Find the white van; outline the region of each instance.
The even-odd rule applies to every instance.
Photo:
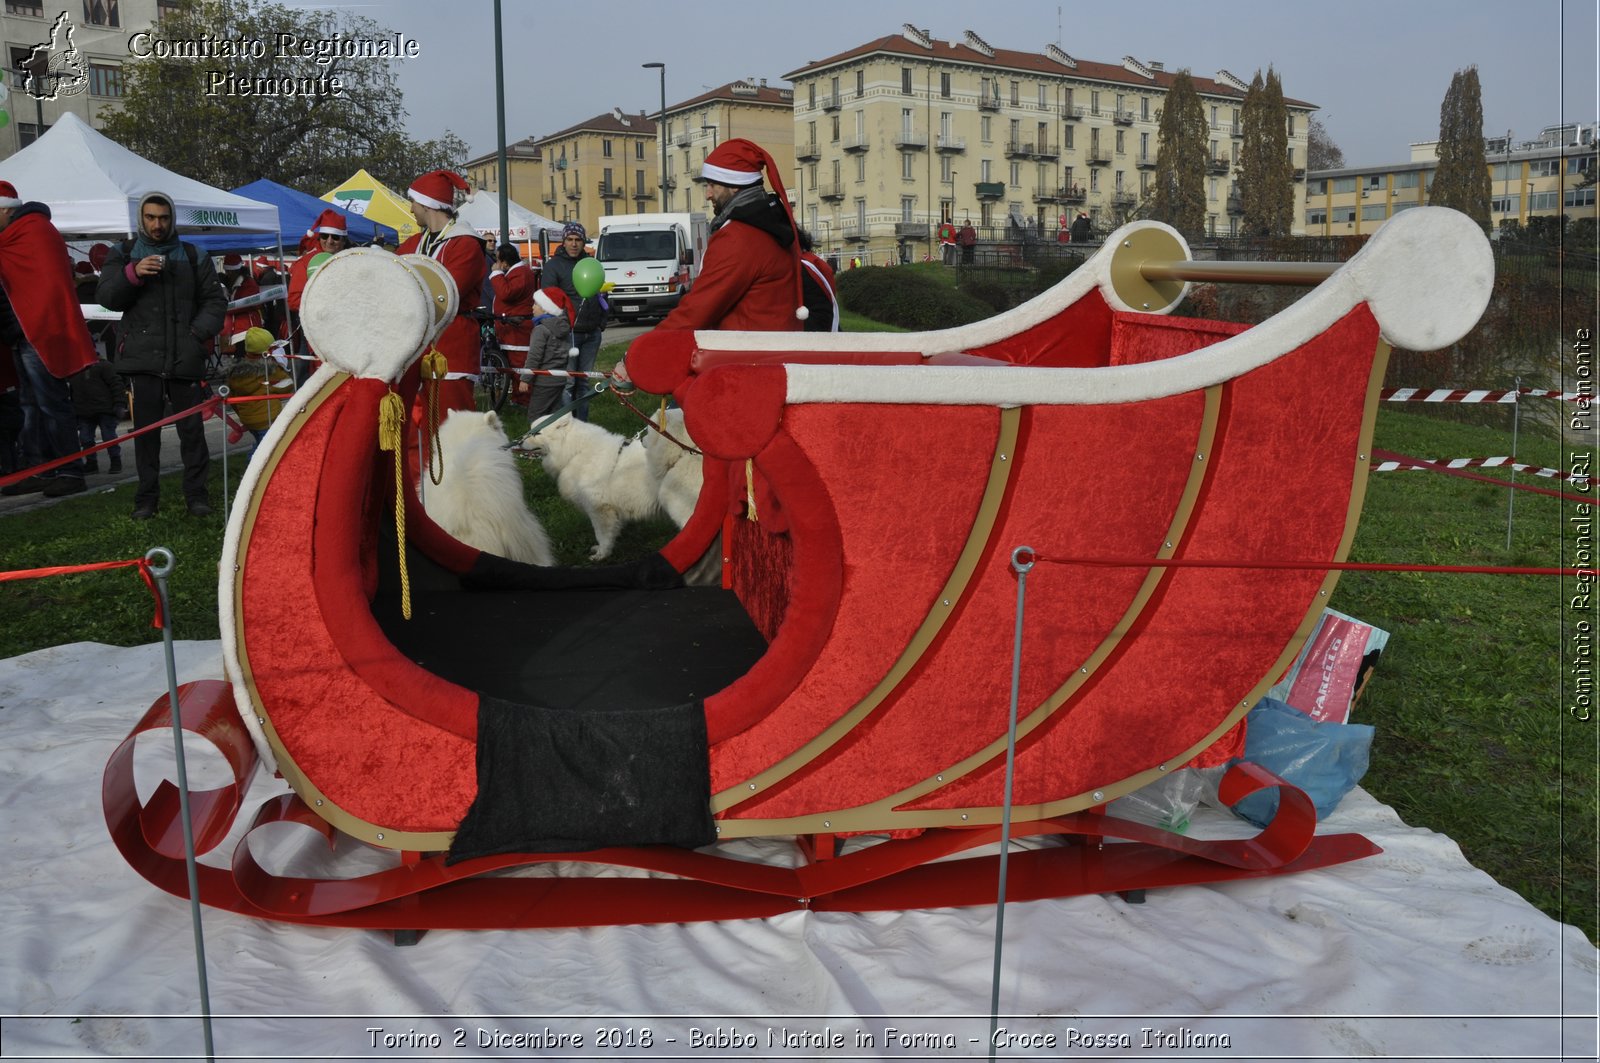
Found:
[[[612,286],[606,295],[613,319],[662,318],[675,307],[698,275],[709,233],[709,221],[704,213],[679,212],[617,215],[600,218],[595,255],[604,268],[606,279]]]

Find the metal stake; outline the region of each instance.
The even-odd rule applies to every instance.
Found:
[[[1011,553],[1011,565],[1017,576],[1018,592],[1013,654],[1012,680],[1009,707],[1007,742],[998,880],[998,891],[993,968],[991,982],[991,1019],[989,1035],[989,1059],[995,1059],[999,1009],[999,998],[1013,792],[1025,598],[1026,576],[1035,563],[1032,547],[1019,546]]]
[[[1506,540],[1506,550],[1510,550],[1512,545],[1513,519],[1515,492],[1516,465],[1518,450],[1518,437],[1520,417],[1520,376],[1515,378],[1515,389],[1513,407],[1513,433],[1511,449],[1511,464],[1508,491],[1508,502]]]
[[[144,556],[156,581],[161,607],[163,642],[180,803],[180,815],[184,845],[191,918],[207,1062],[214,1063],[215,1057],[200,905],[197,866],[183,743],[183,731],[177,681],[167,577],[173,569],[173,553],[165,547],[154,547]]]
[[[222,430],[222,461],[223,479],[222,502],[224,527],[228,522],[230,497],[229,454],[228,436],[229,432],[228,416],[231,408],[226,401],[231,393],[229,386],[223,383],[217,387],[217,395],[223,400],[219,407]]]

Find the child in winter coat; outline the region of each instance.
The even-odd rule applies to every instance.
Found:
[[[104,443],[118,440],[117,427],[121,410],[126,408],[125,383],[109,362],[103,357],[69,379],[69,387],[76,416],[80,449],[86,449],[94,445],[97,428]],[[110,474],[122,472],[121,448],[119,444],[107,448]],[[84,458],[86,473],[99,473],[98,452]]]
[[[285,362],[272,348],[279,345],[270,332],[259,326],[246,330],[243,341],[243,357],[237,358],[227,377],[230,397],[243,396],[280,395],[285,402],[258,401],[238,404],[230,408],[258,445],[272,422],[295,389],[292,376]]]
[[[527,369],[566,369],[571,346],[574,315],[570,299],[561,287],[547,287],[534,292],[535,309],[544,313],[535,319],[526,364]],[[543,417],[558,408],[567,378],[536,374],[528,407],[530,421]]]

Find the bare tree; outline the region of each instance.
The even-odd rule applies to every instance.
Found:
[[[395,59],[382,55],[317,54],[321,42],[393,42],[394,36],[369,19],[348,13],[287,7],[264,0],[179,0],[163,14],[159,27],[162,39],[244,42],[260,45],[222,60],[151,56],[125,63],[126,92],[119,111],[109,116],[104,127],[110,137],[157,163],[216,186],[232,188],[263,177],[319,196],[363,166],[385,183],[402,183],[427,170],[457,167],[466,158],[466,144],[446,130],[438,139],[419,143],[405,135],[403,98],[394,77]]]
[[[1324,125],[1316,115],[1311,115],[1308,126],[1307,170],[1322,170],[1343,168],[1346,164],[1344,154]]]

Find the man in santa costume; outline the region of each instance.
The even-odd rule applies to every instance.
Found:
[[[335,254],[349,247],[347,219],[336,209],[329,208],[322,211],[302,241],[302,253],[289,267],[287,302],[293,353],[297,356],[291,363],[293,378],[297,388],[304,383],[310,372],[314,353],[306,342],[299,326],[299,311],[311,261],[319,254]]]
[[[799,240],[779,172],[768,152],[749,140],[735,138],[723,142],[705,158],[701,171],[706,198],[715,210],[702,268],[692,287],[658,328],[782,331],[801,330],[806,319]],[[762,186],[763,169],[774,190],[770,193]]]
[[[532,328],[535,279],[532,271],[513,245],[501,245],[497,250],[495,263],[489,279],[494,293],[493,312],[497,318],[511,318],[495,322],[496,337],[511,367],[521,369],[526,365]],[[529,396],[530,380],[519,376],[516,391],[518,401],[525,403]]]
[[[37,464],[77,453],[76,417],[67,380],[98,360],[79,304],[71,259],[65,242],[50,220],[50,211],[43,203],[22,201],[12,184],[0,180],[0,345],[9,349],[2,355],[14,363],[24,415],[24,455]],[[85,491],[85,465],[80,458],[0,489],[0,494],[15,495],[39,491],[51,498]]]
[[[441,421],[448,409],[475,409],[473,389],[479,373],[481,344],[479,325],[469,314],[478,309],[488,267],[481,237],[473,228],[456,223],[456,194],[471,192],[468,183],[453,171],[437,170],[418,177],[407,190],[412,212],[421,229],[398,247],[397,254],[417,253],[433,257],[445,267],[456,285],[459,301],[458,316],[447,326],[434,345],[447,359],[447,373],[439,388],[439,414]]]

